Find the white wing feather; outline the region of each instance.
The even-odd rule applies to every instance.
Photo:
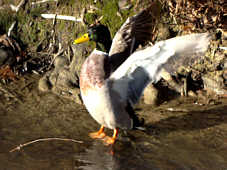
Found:
[[[171,60],[174,60],[176,62],[180,59],[187,59],[194,55],[200,55],[204,54],[208,47],[209,43],[210,37],[208,33],[204,33],[200,34],[194,34],[178,37],[163,41],[158,42],[158,43],[151,47],[147,47],[146,49],[133,53],[110,77],[111,80],[113,80],[113,87],[121,96],[124,100],[128,100],[131,104],[135,104],[139,99],[144,89],[149,82],[157,82],[160,78],[160,73],[161,69],[169,64],[171,65]],[[177,68],[171,68],[170,71],[176,71]],[[123,81],[126,85],[122,86]]]

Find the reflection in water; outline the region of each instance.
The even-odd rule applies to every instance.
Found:
[[[140,153],[128,143],[123,143],[121,142],[116,144],[113,148],[110,146],[105,146],[99,141],[95,141],[91,147],[87,148],[85,152],[78,155],[76,153],[75,158],[81,165],[77,167],[80,168],[84,170],[112,170],[129,169],[131,170],[136,169],[134,170],[141,169],[151,169],[149,170],[155,169],[149,160],[146,160],[140,156]],[[113,152],[114,154],[111,153]]]
[[[81,163],[82,163],[82,165],[78,167],[84,170],[107,169],[109,169],[114,170],[117,164],[115,157],[110,154],[110,152],[109,147],[106,147],[102,145],[103,144],[98,141],[96,142],[94,142],[92,146],[88,148],[87,148],[85,152],[80,154],[81,155],[76,154],[75,157],[75,159]]]

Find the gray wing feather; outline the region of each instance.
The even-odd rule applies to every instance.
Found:
[[[126,21],[117,32],[114,37],[112,43],[111,48],[109,52],[109,56],[111,64],[112,71],[115,71],[131,54],[135,47],[135,42],[144,42],[150,39],[151,37],[153,26],[152,21],[153,23],[152,16],[152,11],[151,6],[146,9],[142,10],[141,12],[134,16],[128,18]]]
[[[137,67],[130,75],[130,79],[129,81],[127,97],[131,104],[133,105],[137,103],[140,97],[141,96],[144,89],[150,81],[149,74],[141,67]]]

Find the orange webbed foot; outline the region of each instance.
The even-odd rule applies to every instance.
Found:
[[[101,139],[105,137],[106,135],[104,132],[104,126],[101,126],[100,130],[97,132],[89,133],[89,136],[94,139]]]
[[[103,131],[102,133],[96,132],[92,132],[94,133],[89,133],[89,136],[94,139],[101,139],[105,137],[106,135]]]
[[[105,145],[109,146],[107,145],[113,145],[115,143],[116,139],[116,138],[111,137],[107,136],[103,139],[104,146]]]
[[[115,142],[117,138],[118,132],[118,130],[116,129],[114,129],[114,133],[112,137],[106,136],[103,140],[104,144],[107,145],[113,145]]]

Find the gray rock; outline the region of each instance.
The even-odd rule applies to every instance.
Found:
[[[13,65],[16,61],[16,57],[13,52],[14,51],[9,48],[1,48],[1,43],[0,45],[0,66],[7,65],[5,64],[9,65]]]
[[[158,91],[154,86],[152,83],[150,84],[146,87],[144,91],[143,100],[145,104],[153,105],[157,105],[158,101]]]
[[[4,65],[8,58],[8,54],[5,50],[0,48],[0,66],[3,65]]]
[[[13,39],[9,37],[5,34],[1,36],[0,37],[0,66],[7,65],[11,66],[15,64],[16,62],[20,60],[21,50],[21,49],[18,43]]]
[[[202,78],[204,85],[204,89],[208,91],[212,91],[216,93],[218,95],[227,95],[227,90],[224,82],[224,78],[219,75],[215,74],[217,75],[203,75]]]
[[[46,92],[51,90],[52,86],[50,82],[49,81],[47,76],[42,77],[39,81],[38,85],[38,89],[43,92]]]
[[[57,56],[54,62],[55,70],[57,70],[64,67],[65,66],[69,65],[69,63],[68,59],[64,56]]]
[[[77,45],[73,47],[73,57],[71,61],[65,56],[64,55],[58,56],[56,58],[54,62],[54,69],[47,73],[40,79],[39,84],[38,86],[40,91],[51,91],[56,94],[63,97],[73,100],[80,104],[82,103],[80,96],[79,83],[79,73],[82,65],[86,57],[85,57],[84,53],[86,50],[85,45]]]

